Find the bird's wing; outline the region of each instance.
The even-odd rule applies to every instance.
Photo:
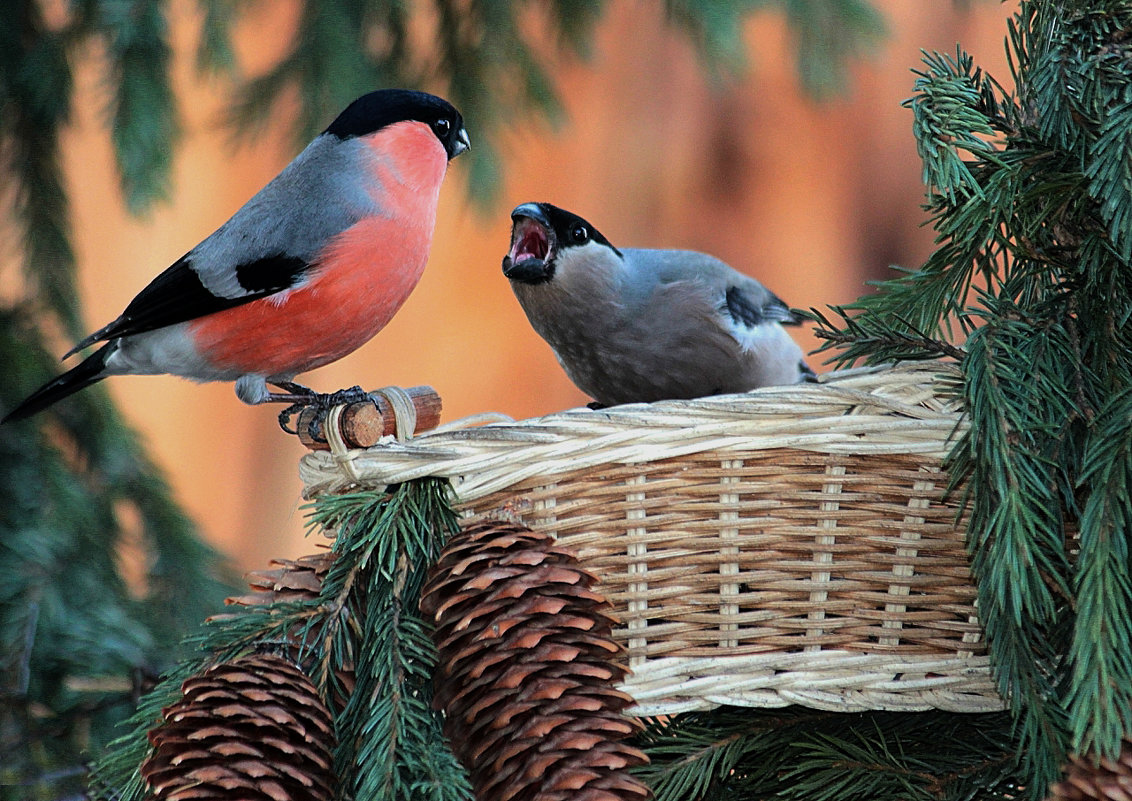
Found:
[[[784,325],[800,325],[802,321],[797,315],[793,313],[787,304],[760,284],[750,280],[730,284],[726,289],[724,295],[724,307],[735,323],[751,327],[767,323],[778,323]]]
[[[236,266],[235,271],[247,291],[232,298],[213,293],[205,286],[198,271],[193,268],[193,254],[189,253],[160,274],[133,299],[119,317],[82,340],[67,355],[74,353],[96,342],[145,332],[194,319],[271,295],[294,286],[299,282],[311,266],[306,260],[281,254],[261,258]]]
[[[648,292],[653,291],[652,285],[688,281],[701,282],[718,299],[719,310],[726,313],[736,325],[751,327],[764,323],[777,323],[785,325],[799,325],[803,321],[789,309],[788,305],[756,280],[734,269],[724,262],[710,255],[694,251],[626,249],[625,253],[630,255],[634,270],[634,284],[648,287]]]
[[[337,142],[323,134],[313,142],[215,232],[155,278],[130,303],[120,317],[79,342],[67,356],[98,341],[150,331],[241,305],[297,286],[317,263],[319,254],[332,239],[364,217],[378,212],[375,201],[358,177],[368,156],[362,143]]]

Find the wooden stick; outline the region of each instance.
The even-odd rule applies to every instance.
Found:
[[[360,401],[347,405],[339,419],[339,429],[343,441],[349,448],[365,448],[373,446],[384,436],[395,434],[396,428],[395,414],[391,405],[384,397],[378,396],[371,401]],[[410,397],[416,410],[416,424],[414,434],[434,428],[439,424],[443,402],[438,394],[431,386],[416,386],[404,390]],[[319,417],[316,430],[321,431],[326,422],[326,413],[321,414],[313,408],[306,408],[300,412],[297,423],[299,440],[310,450],[330,450],[324,434],[320,439],[313,438],[310,433],[312,420]]]

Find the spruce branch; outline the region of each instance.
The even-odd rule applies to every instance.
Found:
[[[998,115],[999,104],[994,97],[994,83],[985,79],[981,71],[974,68],[973,58],[957,48],[955,59],[935,53],[924,53],[925,71],[912,71],[919,77],[915,83],[916,96],[904,104],[913,110],[913,129],[919,154],[923,163],[923,180],[930,196],[938,191],[954,203],[958,198],[982,193],[982,188],[961,154],[966,153],[993,159],[995,147],[989,139],[997,133],[991,119]]]
[[[1115,758],[1120,752],[1120,739],[1132,731],[1132,564],[1128,548],[1132,537],[1132,401],[1132,389],[1126,389],[1110,399],[1095,420],[1088,437],[1078,483],[1086,495],[1078,539],[1079,554],[1074,575],[1077,620],[1068,654],[1072,670],[1067,701],[1075,745],[1102,757]]]
[[[128,4],[104,4],[96,21],[98,30],[107,43],[113,92],[111,133],[121,185],[127,208],[134,213],[143,212],[168,195],[173,150],[179,137],[180,129],[169,73],[172,52],[168,42],[168,28],[165,16],[166,0],[143,0]]]
[[[431,0],[418,10],[400,3],[374,4],[364,0],[346,0],[332,4],[304,0],[294,40],[280,63],[238,88],[232,119],[238,133],[256,133],[280,98],[296,88],[302,102],[300,117],[292,127],[296,143],[306,143],[352,98],[377,86],[404,85],[425,87],[444,95],[464,112],[469,129],[481,132],[467,157],[468,180],[476,198],[491,199],[503,170],[494,146],[503,128],[518,119],[541,118],[556,123],[563,119],[562,102],[552,74],[556,63],[545,55],[546,44],[532,39],[516,4],[499,0],[471,3]],[[841,87],[846,63],[876,43],[885,33],[882,17],[867,0],[827,0],[805,3],[787,1],[697,2],[670,0],[662,6],[667,21],[693,43],[707,72],[716,80],[736,74],[744,65],[743,23],[750,12],[768,6],[784,13],[796,37],[798,74],[807,90],[821,97]],[[560,55],[586,58],[606,4],[603,0],[555,1],[541,8],[541,19]],[[409,36],[410,20],[430,26],[428,36]]]
[[[353,796],[373,798],[425,798],[437,801],[459,801],[470,796],[466,778],[445,743],[435,714],[431,709],[431,677],[436,655],[417,606],[428,567],[435,562],[444,541],[455,528],[455,517],[448,504],[446,482],[426,479],[398,487],[388,495],[356,494],[323,499],[315,504],[310,524],[334,532],[336,558],[322,585],[321,619],[307,622],[308,643],[344,643],[348,636],[343,624],[348,623],[361,638],[327,663],[324,654],[318,676],[325,697],[333,697],[334,688],[325,683],[344,665],[344,655],[354,660],[355,688],[337,722],[339,745],[336,761],[339,777],[348,777]]]
[[[1129,125],[1132,115],[1127,87],[1132,79],[1132,50],[1126,34],[1132,24],[1132,11],[1126,3],[1109,1],[1096,4],[1071,4],[1059,13],[1045,6],[1031,10],[1030,29],[1043,34],[1023,37],[1021,42],[1033,55],[1032,89],[1025,102],[1049,104],[1049,110],[1037,115],[1042,135],[1063,149],[1083,155],[1084,175],[1089,180],[1088,191],[1119,255],[1126,262],[1132,255],[1132,169],[1129,165],[1132,143]]]
[[[862,359],[870,363],[883,363],[900,360],[926,360],[944,357],[960,361],[966,356],[964,350],[942,339],[932,337],[917,329],[913,323],[897,315],[879,324],[867,315],[854,315],[843,306],[831,306],[830,310],[841,319],[835,324],[820,310],[812,308],[808,311],[798,311],[801,315],[817,323],[816,336],[824,341],[817,351],[822,352],[837,348],[841,350],[833,356],[836,363],[843,364]],[[893,327],[893,321],[901,325],[900,330]]]
[[[1096,141],[1090,147],[1091,160],[1084,174],[1090,181],[1090,192],[1098,201],[1102,218],[1108,223],[1108,233],[1121,257],[1126,260],[1132,258],[1132,165],[1132,99],[1110,108],[1100,127]],[[1132,73],[1132,56],[1123,60]]]
[[[1063,624],[1069,611],[1068,560],[1060,490],[1063,465],[1052,459],[1050,449],[1069,418],[1073,398],[1056,379],[1073,365],[1069,345],[1053,333],[1034,329],[1021,319],[1002,319],[977,329],[968,341],[965,368],[965,398],[970,427],[953,452],[953,476],[966,476],[972,500],[968,542],[978,593],[980,617],[993,652],[1000,692],[1007,698],[1019,720],[1023,762],[1043,788],[1056,778],[1068,744],[1065,719],[1058,698],[1058,653],[1064,653],[1066,630]]]
[[[900,716],[880,713],[855,716],[851,723],[825,731],[808,731],[798,744],[798,757],[784,773],[793,797],[824,801],[890,798],[931,800],[957,798],[1014,798],[1019,788],[1015,760],[1003,742],[990,739],[1004,722],[1004,715],[980,716],[980,720],[968,722],[962,715],[943,715],[940,721],[932,721],[933,715],[904,714]]]
[[[182,657],[180,640],[190,618],[194,624],[217,607],[232,585],[217,554],[193,535],[191,524],[174,504],[159,470],[143,456],[137,439],[122,433],[122,421],[102,407],[96,396],[81,398],[48,432],[25,422],[0,430],[0,653],[0,686],[15,693],[0,698],[0,732],[22,732],[12,742],[0,734],[0,763],[6,770],[5,780],[39,775],[44,765],[62,766],[83,761],[82,753],[101,749],[112,736],[113,727],[131,714],[134,700],[130,687],[133,677],[162,669]],[[26,314],[0,312],[0,359],[9,370],[0,394],[7,405],[28,390],[55,360]],[[127,584],[118,557],[126,544],[148,567],[141,583]],[[47,718],[20,717],[23,706],[51,710]],[[97,427],[77,425],[76,417],[90,419],[93,407]],[[126,528],[118,517],[129,509],[136,521]],[[61,777],[56,792],[76,784]]]
[[[871,53],[886,33],[886,28],[883,18],[871,4],[862,0],[821,0],[821,2],[780,2],[795,35],[796,66],[803,87],[816,97],[826,97],[843,89],[845,85],[845,64]]]
[[[671,719],[652,720],[637,742],[650,756],[651,764],[636,771],[653,786],[658,801],[730,801],[748,798],[783,799],[876,799],[1015,799],[1022,788],[1013,750],[1012,722],[1008,714],[902,713],[879,712],[837,713],[798,707],[770,710],[723,707],[705,712],[686,713]]]
[[[925,349],[912,331],[953,343],[954,327],[963,335],[962,391],[969,427],[949,458],[953,489],[962,485],[970,509],[968,544],[995,675],[1018,723],[1019,757],[1034,798],[1056,778],[1069,750],[1113,757],[1132,724],[1130,603],[1127,452],[1132,422],[1126,388],[1132,383],[1132,106],[1132,6],[1113,0],[1099,3],[1023,1],[1009,26],[1007,40],[1013,89],[1007,93],[959,50],[955,59],[928,55],[911,106],[938,247],[920,270],[880,283],[875,294],[816,318],[835,362],[921,357]]]
[[[355,493],[319,499],[312,507],[309,525],[334,537],[334,559],[317,592],[308,597],[235,607],[232,613],[216,616],[191,641],[198,656],[179,665],[140,703],[130,733],[118,739],[95,765],[93,785],[98,798],[141,801],[146,791],[136,771],[150,751],[146,735],[160,717],[159,712],[179,699],[182,682],[209,667],[260,651],[285,654],[304,666],[327,706],[334,710],[338,744],[334,772],[345,797],[466,801],[471,796],[463,770],[449,751],[431,704],[435,651],[417,607],[426,572],[457,523],[448,502],[448,483],[434,479],[423,479],[393,487],[386,493]],[[348,693],[337,679],[345,672],[352,673],[354,686]]]
[[[782,789],[781,766],[789,764],[791,748],[802,731],[827,725],[834,713],[802,708],[779,711],[723,707],[707,712],[685,713],[674,718],[649,720],[645,731],[637,739],[637,744],[649,755],[650,763],[634,771],[653,789],[657,801],[690,801],[694,799],[717,799],[730,796],[734,791],[732,784],[746,785],[759,793],[775,793]]]
[[[74,255],[70,240],[69,207],[62,174],[59,134],[69,118],[72,78],[64,34],[49,30],[39,3],[24,3],[7,15],[0,32],[0,160],[14,190],[14,211],[23,240],[23,271],[26,281],[58,316],[67,332],[80,337],[82,332],[74,281]]]
[[[202,7],[203,15],[200,37],[196,51],[195,64],[197,71],[205,75],[232,75],[236,69],[236,59],[228,33],[232,26],[239,4],[223,0],[198,0],[198,5]]]

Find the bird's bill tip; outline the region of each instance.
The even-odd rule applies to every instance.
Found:
[[[523,219],[529,219],[537,221],[545,226],[549,227],[549,221],[544,210],[540,204],[535,202],[528,202],[519,205],[513,209],[510,216],[513,222],[518,222]]]
[[[462,127],[458,132],[456,137],[456,141],[453,148],[453,157],[457,156],[469,149],[470,149],[470,138],[466,129]]]

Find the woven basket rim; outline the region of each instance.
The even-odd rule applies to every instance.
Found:
[[[856,712],[869,710],[918,711],[934,709],[963,713],[978,713],[1004,710],[1006,702],[997,694],[987,655],[962,657],[861,654],[827,650],[815,653],[767,653],[760,656],[651,659],[642,671],[630,673],[618,687],[632,696],[636,704],[627,713],[639,716],[672,714],[721,706],[781,707],[792,704],[838,712]]]
[[[930,361],[832,371],[821,376],[818,382],[757,389],[747,393],[617,406],[598,410],[581,407],[518,421],[490,423],[476,427],[436,429],[401,443],[389,436],[368,449],[317,451],[302,456],[299,467],[305,498],[357,489],[371,489],[427,476],[450,478],[459,502],[468,502],[537,476],[549,476],[606,463],[642,463],[708,451],[791,448],[822,453],[920,454],[941,459],[965,424],[960,402],[949,389],[961,375],[954,362]]]

